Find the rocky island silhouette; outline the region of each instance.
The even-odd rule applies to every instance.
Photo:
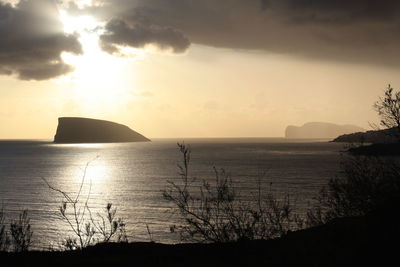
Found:
[[[54,143],[102,143],[125,142],[145,142],[151,140],[124,125],[109,121],[88,118],[76,117],[60,117],[58,120],[58,125],[56,134],[54,138]]]

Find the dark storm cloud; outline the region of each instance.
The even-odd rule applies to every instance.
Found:
[[[103,49],[104,50],[112,54],[118,54],[119,50],[116,45],[136,47],[141,48],[148,44],[153,44],[162,49],[172,49],[173,52],[178,53],[182,53],[189,47],[190,43],[180,32],[168,27],[150,26],[147,24],[136,24],[132,27],[128,26],[124,21],[118,19],[110,20],[105,27],[106,33],[100,36],[100,44]]]
[[[81,45],[78,41],[76,36],[64,34],[62,24],[58,18],[58,11],[54,1],[48,0],[27,0],[19,2],[15,7],[0,1],[0,74],[13,75],[17,75],[19,79],[30,80],[43,80],[48,79],[62,75],[72,71],[72,67],[64,63],[60,56],[63,51],[71,52],[77,54],[82,53]]]
[[[400,2],[396,0],[285,0],[281,1],[275,0],[261,0],[263,10],[269,9],[278,11],[285,14],[289,18],[297,22],[302,21],[306,23],[313,23],[318,22],[323,23],[338,24],[349,23],[357,21],[365,21],[369,22],[380,21],[389,21],[395,19],[399,12]]]
[[[311,58],[395,66],[400,67],[400,54],[398,50],[400,43],[400,24],[399,19],[400,1],[394,0],[227,0],[221,1],[204,0],[100,0],[97,7],[92,7],[91,12],[106,21],[112,17],[124,21],[130,28],[138,24],[145,28],[151,27],[170,28],[181,33],[193,43],[219,47],[261,50],[273,53],[279,53]]]

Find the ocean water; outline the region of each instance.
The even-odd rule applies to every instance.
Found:
[[[159,139],[144,143],[90,144],[55,144],[44,141],[0,141],[0,200],[8,218],[14,218],[24,209],[28,209],[33,231],[33,249],[57,248],[63,239],[73,234],[68,224],[60,219],[59,208],[62,198],[60,194],[50,189],[45,182],[75,197],[85,176],[81,195],[82,203],[87,199],[93,214],[103,211],[106,204],[111,202],[117,209],[117,215],[126,221],[129,241],[149,241],[147,224],[151,232],[153,240],[157,242],[172,243],[180,242],[178,236],[170,233],[169,228],[177,219],[171,215],[170,206],[162,197],[162,190],[166,188],[169,181],[179,180],[177,164],[182,158],[176,143],[184,141],[191,149],[190,175],[199,179],[207,179],[212,181],[214,177],[214,166],[218,169],[224,169],[232,179],[239,195],[244,198],[253,196],[260,180],[262,184],[270,184],[278,196],[288,193],[295,195],[297,209],[304,210],[322,187],[340,171],[342,144],[330,143],[325,140],[291,140],[275,138],[252,139],[187,139],[183,140]]]

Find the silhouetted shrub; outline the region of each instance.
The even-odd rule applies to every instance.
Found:
[[[19,214],[19,218],[16,220],[12,220],[9,224],[9,229],[6,228],[7,224],[5,221],[5,213],[2,207],[0,210],[0,251],[8,251],[11,249],[15,252],[20,252],[27,251],[31,245],[31,240],[33,233],[31,228],[30,219],[26,210]]]
[[[244,201],[235,193],[234,186],[230,177],[222,170],[214,168],[215,176],[215,182],[211,183],[205,180],[200,183],[194,178],[189,175],[190,149],[183,144],[177,144],[183,157],[182,163],[178,164],[180,179],[179,183],[168,181],[169,185],[163,192],[164,199],[174,204],[173,210],[178,213],[182,221],[181,225],[171,227],[172,232],[178,231],[182,240],[201,242],[226,242],[240,240],[268,239],[280,236],[301,226],[302,221],[298,215],[294,214],[290,196],[286,195],[281,199],[277,199],[271,190],[264,191],[260,182],[257,193],[255,192],[253,201]]]
[[[62,243],[63,247],[70,250],[80,249],[99,242],[110,242],[114,237],[117,242],[128,242],[127,238],[124,221],[120,218],[115,217],[117,209],[113,207],[111,203],[107,204],[104,210],[105,214],[96,213],[94,217],[91,209],[88,204],[91,194],[90,189],[82,201],[82,190],[85,183],[87,169],[90,163],[89,161],[85,167],[83,177],[78,191],[75,197],[59,189],[52,186],[44,179],[49,188],[63,196],[62,202],[59,208],[61,219],[68,223],[69,227],[73,232],[75,236],[65,238]],[[89,187],[91,188],[91,183]]]
[[[373,107],[380,117],[380,125],[388,129],[393,129],[393,131],[387,132],[397,138],[398,143],[400,140],[400,91],[394,91],[394,90],[389,83],[387,88],[384,93],[384,96],[379,98],[379,100],[375,103]]]
[[[8,251],[10,243],[9,236],[6,228],[5,217],[3,208],[1,208],[0,211],[0,251]]]
[[[366,156],[347,156],[342,163],[342,171],[338,176],[330,180],[328,186],[322,189],[313,208],[308,211],[307,218],[307,224],[311,226],[325,223],[333,218],[364,215],[385,205],[396,199],[400,199],[400,166],[398,162],[392,159]]]
[[[20,252],[27,251],[29,248],[31,244],[31,238],[33,233],[31,227],[30,222],[30,218],[28,217],[28,213],[25,209],[19,216],[19,220],[12,220],[11,225],[10,223],[11,242],[14,252]]]

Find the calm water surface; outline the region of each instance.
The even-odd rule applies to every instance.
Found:
[[[51,246],[57,247],[63,237],[72,234],[66,223],[60,220],[58,210],[62,197],[47,187],[43,179],[47,180],[50,184],[73,195],[79,190],[86,164],[89,163],[83,193],[86,197],[90,189],[89,205],[95,211],[100,211],[109,201],[119,208],[117,215],[126,221],[130,241],[149,241],[146,227],[148,223],[155,241],[169,243],[179,242],[179,238],[169,232],[169,226],[176,222],[168,211],[170,206],[163,200],[161,190],[165,189],[168,180],[178,179],[177,164],[181,158],[176,143],[182,140],[159,139],[146,143],[97,144],[62,145],[39,141],[0,141],[0,198],[8,217],[14,217],[23,209],[29,210],[34,233],[34,249],[45,249]],[[213,166],[225,169],[231,176],[241,196],[251,196],[257,187],[259,178],[266,184],[272,182],[274,190],[280,194],[289,192],[296,194],[298,208],[303,209],[316,194],[339,170],[340,154],[344,145],[318,140],[293,140],[266,138],[264,139],[186,139],[185,143],[190,145],[192,151],[191,174],[199,178],[210,179],[214,177]]]

